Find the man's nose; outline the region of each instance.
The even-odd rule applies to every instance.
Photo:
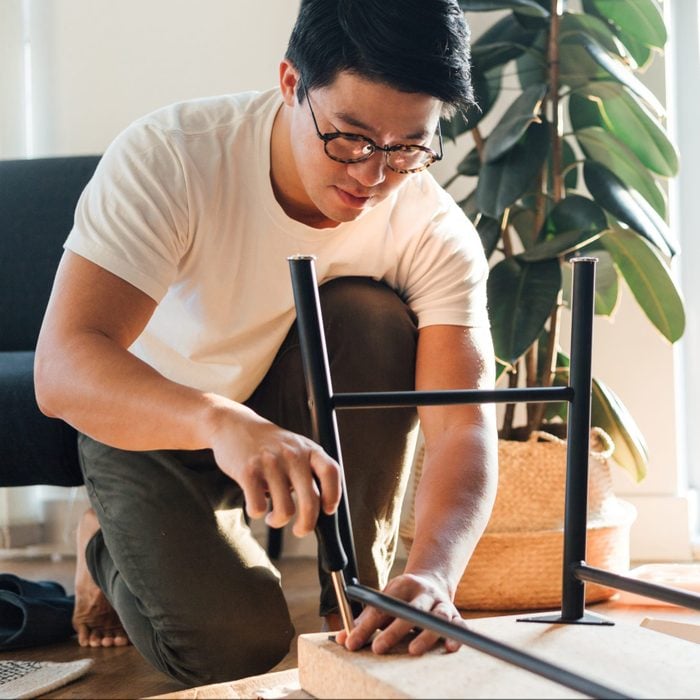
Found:
[[[369,159],[355,163],[348,164],[348,173],[352,177],[364,187],[368,188],[376,186],[382,183],[386,178],[386,162],[385,154],[381,151],[375,151]]]

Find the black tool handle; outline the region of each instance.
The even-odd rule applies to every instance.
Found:
[[[348,558],[342,544],[339,531],[337,511],[331,515],[325,513],[321,510],[315,530],[319,544],[321,565],[326,572],[343,571],[348,563]]]

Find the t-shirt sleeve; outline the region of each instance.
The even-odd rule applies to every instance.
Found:
[[[473,225],[451,198],[436,214],[421,235],[411,253],[405,291],[406,301],[417,315],[419,328],[436,324],[461,325],[471,327],[489,327],[486,286],[489,268],[478,233]]]
[[[177,274],[178,266],[189,244],[187,187],[180,159],[165,133],[154,125],[141,121],[130,126],[111,144],[100,161],[93,177],[84,190],[77,205],[73,227],[65,243],[65,248],[104,268],[135,286],[159,303]]]

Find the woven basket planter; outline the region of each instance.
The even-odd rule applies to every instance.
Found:
[[[562,586],[564,503],[566,470],[566,442],[546,433],[535,433],[528,442],[499,440],[499,478],[497,494],[490,520],[473,554],[457,589],[455,604],[462,610],[532,610],[561,606]],[[636,516],[634,506],[614,496],[609,461],[613,447],[609,437],[602,431],[593,429],[590,452],[586,561],[589,565],[620,573],[629,570],[629,530]],[[409,493],[407,504],[409,509],[401,524],[400,535],[406,548],[410,549],[414,534],[413,493]],[[586,603],[605,601],[616,593],[614,589],[587,583],[585,589]],[[423,453],[422,445],[417,452],[412,483],[414,489],[420,477]]]

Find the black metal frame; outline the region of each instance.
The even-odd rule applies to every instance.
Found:
[[[614,624],[585,610],[585,582],[589,581],[700,611],[700,595],[639,580],[589,566],[585,562],[587,526],[588,461],[590,443],[591,388],[592,382],[591,366],[596,258],[577,258],[572,260],[574,272],[569,384],[564,387],[426,391],[333,393],[323,327],[313,256],[292,256],[289,261],[296,308],[301,349],[315,440],[342,465],[335,413],[336,409],[454,404],[465,403],[569,402],[567,429],[567,455],[561,613],[523,617],[523,621],[578,624]],[[468,631],[431,614],[416,610],[406,603],[359,584],[348,504],[343,496],[338,513],[340,537],[350,562],[344,571],[347,596],[354,601],[365,603],[456,640],[587,694],[613,698],[626,696],[526,653]]]

